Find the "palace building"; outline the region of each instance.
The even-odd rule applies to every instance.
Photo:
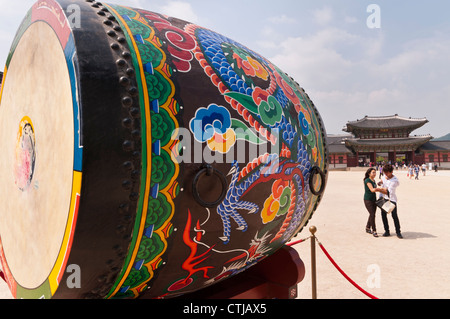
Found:
[[[419,164],[427,163],[438,164],[437,166],[450,168],[450,163],[448,157],[450,154],[450,141],[434,141],[431,135],[412,136],[412,132],[429,122],[426,118],[415,119],[402,117],[396,114],[392,116],[384,116],[374,117],[366,116],[362,119],[354,121],[349,121],[343,129],[346,134],[332,135],[327,135],[330,169],[335,168],[365,166],[382,162],[394,164],[410,163]]]

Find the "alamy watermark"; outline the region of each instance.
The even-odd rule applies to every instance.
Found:
[[[253,129],[247,128],[237,128],[228,130],[226,134],[209,134],[207,130],[203,132],[200,125],[195,127],[194,132],[186,128],[178,128],[172,134],[171,140],[177,141],[176,149],[172,150],[171,155],[172,159],[178,163],[205,163],[209,164],[216,163],[232,163],[236,161],[242,163],[251,161],[255,159],[265,157],[263,162],[271,159],[265,155],[270,154],[280,156],[282,147],[279,129],[275,128],[270,131],[269,135],[270,141],[262,136]],[[208,139],[202,138],[206,135],[212,137]]]
[[[369,29],[377,29],[381,28],[381,9],[379,5],[375,4],[370,4],[367,8],[367,13],[370,13],[366,21],[366,24]]]
[[[81,28],[81,9],[79,5],[75,4],[70,4],[67,8],[66,12],[67,14],[67,19],[71,28],[73,29],[77,29]]]
[[[381,288],[381,269],[379,265],[375,264],[372,264],[367,267],[367,272],[371,274],[367,277],[366,283],[368,288]]]
[[[75,264],[67,265],[66,272],[71,274],[67,277],[66,284],[69,289],[72,289],[77,288],[77,289],[81,288],[81,270],[80,266]]]

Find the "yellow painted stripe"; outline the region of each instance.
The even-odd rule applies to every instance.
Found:
[[[6,65],[4,71],[3,75],[1,88],[0,95],[0,102],[3,95],[3,90],[6,76],[7,72],[7,67]]]
[[[54,266],[49,276],[49,280],[51,292],[53,296],[59,285],[61,277],[67,262],[68,256],[69,256],[73,237],[76,225],[76,220],[78,212],[77,199],[80,195],[81,191],[82,173],[74,170],[73,178],[73,182],[71,200],[69,214],[67,222],[63,240],[60,251]]]

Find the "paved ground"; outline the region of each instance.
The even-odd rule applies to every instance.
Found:
[[[428,172],[426,176],[420,175],[419,180],[406,178],[406,171],[399,170],[394,173],[400,180],[401,185],[398,189],[398,212],[404,238],[399,240],[396,236],[375,238],[364,232],[368,214],[363,203],[363,171],[333,171],[329,173],[327,186],[323,200],[308,225],[293,241],[310,236],[309,226],[317,226],[317,238],[335,261],[349,277],[365,290],[381,299],[427,299],[450,298],[450,280],[449,276],[450,264],[450,171]],[[317,278],[317,298],[322,299],[367,299],[367,297],[344,278],[336,269],[318,246],[316,246]],[[299,285],[299,299],[311,299],[310,252],[310,240],[294,246],[305,264],[307,273],[305,278]],[[5,283],[0,279],[0,299],[10,299],[11,295]],[[376,222],[379,234],[383,232],[383,227],[378,209]],[[394,229],[392,219],[388,216],[392,231]]]
[[[426,176],[419,175],[419,180],[406,178],[406,171],[398,170],[393,173],[401,180],[398,190],[398,214],[404,239],[398,239],[395,235],[392,218],[388,216],[392,236],[375,238],[364,231],[368,215],[362,200],[364,172],[330,172],[327,186],[323,200],[307,226],[297,237],[297,239],[310,236],[309,227],[313,225],[317,227],[316,236],[340,268],[363,289],[381,299],[427,299],[450,298],[450,281],[449,277],[450,263],[450,204],[450,171],[427,172]],[[369,299],[341,275],[318,246],[316,246],[317,278],[317,298],[322,299]],[[311,299],[311,248],[309,240],[294,246],[305,264],[307,273],[305,279],[299,285],[299,299]],[[376,222],[378,233],[384,232],[380,211],[377,210]]]

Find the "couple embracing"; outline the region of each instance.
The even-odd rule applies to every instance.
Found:
[[[384,174],[377,186],[375,179],[377,173],[375,168],[370,168],[366,171],[364,179],[364,203],[369,213],[369,216],[365,232],[373,234],[374,237],[379,237],[376,231],[375,216],[377,207],[376,200],[376,192],[381,193],[384,198],[389,199],[395,206],[394,210],[391,213],[394,222],[396,233],[398,238],[403,238],[400,231],[400,225],[397,212],[397,200],[396,189],[399,185],[399,180],[393,173],[393,165],[388,164],[383,167],[383,172]],[[381,211],[383,224],[385,230],[384,237],[390,236],[389,226],[387,218],[387,213],[382,209]]]

